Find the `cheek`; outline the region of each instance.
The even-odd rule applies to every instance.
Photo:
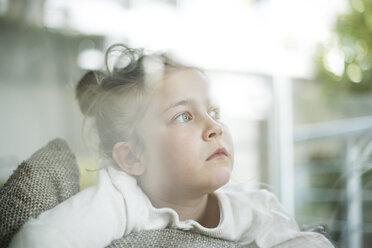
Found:
[[[165,155],[164,162],[172,166],[182,170],[182,168],[190,166],[190,163],[193,163],[193,159],[197,158],[199,154],[198,153],[198,144],[196,141],[195,137],[185,132],[175,132],[173,133],[171,132],[163,136],[163,141],[161,145],[162,149],[162,153]]]
[[[149,162],[158,170],[159,174],[171,181],[175,180],[176,184],[193,174],[197,167],[201,156],[199,151],[200,151],[196,137],[186,132],[173,132],[169,131],[158,136],[156,144],[153,142],[153,160]]]

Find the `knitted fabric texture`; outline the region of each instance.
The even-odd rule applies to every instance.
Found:
[[[79,191],[79,170],[77,165],[75,156],[69,148],[66,142],[60,139],[55,139],[36,152],[27,160],[20,164],[0,190],[0,247],[7,247],[12,237],[30,217],[36,217],[42,212],[55,206]]]
[[[205,247],[226,248],[231,248],[242,247],[236,243],[224,240],[209,237],[199,234],[188,231],[184,231],[173,229],[163,229],[161,230],[156,230],[136,232],[127,235],[120,239],[114,241],[106,248],[110,248],[149,247],[157,248],[176,247],[201,248]]]

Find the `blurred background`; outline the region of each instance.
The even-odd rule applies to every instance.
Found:
[[[211,79],[213,94],[219,99],[224,120],[230,126],[234,140],[236,153],[233,180],[249,184],[257,188],[266,188],[277,194],[289,213],[294,215],[300,226],[325,224],[338,247],[372,247],[372,1],[365,0],[146,0],[0,0],[0,185],[4,183],[17,165],[54,137],[64,138],[76,154],[82,175],[82,188],[95,184],[96,174],[86,170],[97,168],[99,162],[95,148],[89,145],[89,130],[83,128],[83,119],[74,96],[74,88],[85,70],[104,68],[104,51],[113,43],[122,43],[155,51],[160,50],[170,51],[184,61],[205,68]]]

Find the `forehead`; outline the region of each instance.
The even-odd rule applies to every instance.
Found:
[[[162,82],[152,93],[149,99],[144,117],[142,120],[142,124],[146,126],[151,122],[152,128],[148,130],[155,130],[154,124],[161,120],[164,113],[166,113],[171,107],[184,100],[191,101],[199,106],[206,106],[210,105],[209,86],[208,78],[202,73],[194,69],[182,69],[166,73]]]
[[[157,101],[164,104],[182,100],[187,99],[196,98],[196,100],[201,100],[204,98],[208,98],[209,89],[209,85],[207,77],[202,73],[194,69],[183,69],[166,73],[163,82],[161,86],[156,94]]]

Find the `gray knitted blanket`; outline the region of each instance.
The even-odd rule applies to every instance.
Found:
[[[27,160],[20,165],[18,167],[0,190],[0,248],[7,247],[12,237],[30,217],[36,217],[44,211],[53,207],[73,195],[79,192],[79,171],[75,156],[70,149],[65,141],[58,139],[54,139],[45,146],[36,152]],[[172,229],[162,229],[164,230],[144,231],[127,235],[120,239],[113,241],[107,248],[141,247],[235,247],[239,247],[238,243],[231,242],[202,235],[190,232]]]

